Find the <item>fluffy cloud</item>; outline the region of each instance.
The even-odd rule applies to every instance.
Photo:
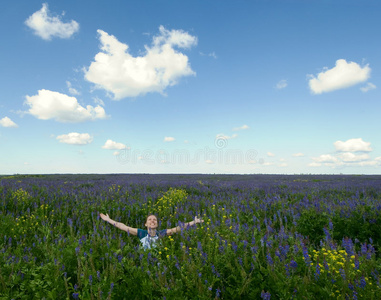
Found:
[[[286,88],[288,84],[287,81],[288,80],[281,80],[277,83],[276,88],[277,89],[282,89]]]
[[[9,117],[5,117],[1,119],[0,120],[0,126],[7,127],[11,127],[15,128],[19,126],[18,125],[12,121]]]
[[[344,152],[369,152],[373,150],[370,146],[370,142],[366,142],[361,139],[363,138],[358,138],[356,139],[350,139],[344,142],[340,141],[335,141],[334,145],[337,151]]]
[[[233,128],[233,132],[234,131],[246,130],[250,128],[248,125],[244,125],[240,127],[237,127]]]
[[[305,155],[302,153],[296,153],[291,156],[295,157],[302,157]]]
[[[39,119],[46,120],[53,119],[59,122],[81,122],[90,120],[103,119],[107,117],[103,108],[99,105],[95,107],[88,105],[85,108],[79,104],[76,98],[56,92],[42,89],[38,91],[38,95],[30,96],[26,96],[26,104],[30,106],[29,113]]]
[[[69,91],[70,94],[75,95],[80,95],[80,92],[74,88],[72,86],[71,82],[67,81],[66,80],[67,87]]]
[[[340,153],[337,157],[343,161],[344,162],[356,162],[365,161],[370,159],[370,156],[367,154],[357,154],[349,152],[343,152],[345,153]]]
[[[319,94],[349,87],[362,82],[366,81],[370,76],[371,70],[368,65],[362,67],[354,62],[348,62],[344,59],[340,59],[336,61],[336,65],[331,69],[326,69],[315,77],[311,74],[311,78],[309,81],[309,86],[311,90],[314,94]]]
[[[104,146],[102,146],[103,149],[114,150],[120,150],[128,148],[126,147],[127,146],[121,143],[118,143],[109,139],[110,140],[107,140]]]
[[[270,152],[267,152],[267,156],[269,157],[273,157],[276,155]]]
[[[62,143],[64,143],[74,145],[85,145],[91,143],[93,139],[92,138],[88,133],[78,133],[75,132],[71,133],[58,136],[57,139],[58,140]]]
[[[375,85],[372,83],[367,83],[367,85],[359,89],[361,90],[361,91],[365,93],[371,90],[376,89],[376,85]]]
[[[175,141],[175,138],[173,137],[165,137],[164,140],[164,142],[170,142]]]
[[[184,76],[195,75],[189,64],[187,56],[175,50],[174,47],[185,49],[197,44],[197,38],[181,30],[167,30],[161,25],[159,29],[160,34],[153,38],[152,47],[145,46],[145,55],[135,57],[128,53],[128,45],[118,41],[117,38],[101,30],[98,30],[99,37],[101,44],[101,51],[95,57],[93,61],[85,72],[85,79],[95,84],[97,88],[103,89],[113,94],[115,100],[119,100],[123,98],[140,96],[152,92],[156,92],[163,93],[168,86],[172,86],[176,84],[180,78]]]
[[[324,154],[317,157],[311,158],[317,163],[333,163],[338,162],[338,158],[335,157],[329,154]]]
[[[76,21],[72,20],[67,23],[62,22],[60,16],[51,16],[48,8],[48,4],[44,3],[41,9],[30,16],[24,23],[33,30],[35,34],[45,40],[51,40],[52,37],[69,38],[75,33],[79,30],[79,25]]]
[[[226,140],[233,139],[239,136],[236,134],[234,134],[230,136],[223,134],[217,134],[216,137],[217,141],[218,139],[221,140]]]
[[[332,154],[324,154],[317,157],[312,158],[313,162],[308,165],[312,167],[327,166],[335,168],[337,167],[354,166],[360,167],[369,166],[381,166],[381,157],[378,157],[372,160],[368,153],[361,153],[364,152],[371,152],[372,150],[369,142],[365,142],[360,138],[356,139],[350,139],[345,142],[340,141],[336,141],[334,145],[336,149],[336,153]]]

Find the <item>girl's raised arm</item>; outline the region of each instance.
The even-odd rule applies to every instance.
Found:
[[[167,235],[172,235],[173,233],[180,232],[181,230],[181,228],[187,228],[189,226],[193,226],[195,224],[205,222],[201,219],[197,218],[197,216],[195,216],[194,220],[190,222],[186,223],[184,223],[182,227],[178,226],[170,229],[167,229]]]
[[[133,235],[137,235],[138,229],[136,228],[130,227],[122,223],[115,221],[110,218],[108,214],[106,214],[100,213],[100,217],[105,221],[116,227]]]

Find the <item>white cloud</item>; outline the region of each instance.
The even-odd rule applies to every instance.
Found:
[[[340,153],[340,154],[336,156],[344,162],[357,162],[369,160],[370,158],[368,154],[360,154],[360,155],[349,152]]]
[[[323,165],[321,163],[313,162],[309,164],[308,165],[308,166],[313,167],[319,167]]]
[[[356,139],[350,139],[344,142],[340,141],[335,141],[334,145],[337,151],[344,152],[369,152],[373,150],[370,146],[370,142],[366,142],[361,139],[363,138],[358,138]]]
[[[329,154],[323,154],[318,157],[314,157],[312,158],[315,162],[320,163],[333,163],[338,162],[338,158]]]
[[[85,70],[85,79],[95,84],[97,88],[103,89],[114,94],[114,99],[119,100],[123,98],[140,96],[152,92],[156,92],[163,93],[167,87],[175,85],[181,77],[195,75],[189,64],[187,56],[182,53],[175,50],[174,47],[185,48],[185,49],[197,44],[197,38],[181,30],[167,30],[162,26],[159,27],[160,34],[153,38],[153,42],[151,47],[145,46],[145,55],[135,57],[128,53],[128,45],[120,42],[113,36],[101,30],[98,30],[99,37],[101,44],[101,51],[97,54],[87,70]]]
[[[231,130],[235,131],[246,130],[250,128],[248,125],[244,125],[240,127],[236,127]]]
[[[374,160],[373,161],[371,160],[367,161],[362,161],[357,163],[358,166],[375,166],[379,165],[379,162]]]
[[[121,143],[118,143],[109,139],[110,140],[107,140],[104,146],[102,146],[103,149],[116,150],[120,150],[128,148],[126,147],[127,146]]]
[[[371,90],[376,89],[376,85],[375,85],[372,83],[367,83],[367,85],[359,89],[361,90],[361,91],[365,93]]]
[[[372,148],[370,147],[370,143],[364,141],[360,138],[356,139],[350,139],[345,142],[339,141],[335,142],[334,145],[337,151],[335,154],[325,154],[318,157],[313,157],[312,159],[314,162],[308,165],[315,167],[322,166],[322,165],[335,168],[338,167],[352,167],[377,166],[381,166],[381,157],[378,157],[372,160],[368,153],[360,153],[363,152],[371,152]]]
[[[175,138],[173,137],[164,137],[164,142],[170,142],[175,141]]]
[[[101,106],[105,106],[105,105],[104,101],[97,97],[96,97],[93,99],[95,104],[97,104]]]
[[[88,133],[79,133],[74,132],[66,134],[58,136],[57,135],[57,140],[58,140],[62,143],[64,143],[72,145],[85,145],[91,143],[93,139]]]
[[[39,119],[46,120],[53,119],[59,122],[81,122],[90,120],[103,119],[107,118],[104,109],[99,105],[95,107],[88,105],[85,108],[79,104],[76,98],[56,92],[43,89],[38,91],[38,95],[30,96],[26,96],[26,104],[30,106],[29,113]]]
[[[305,155],[302,153],[296,153],[291,156],[295,157],[302,157]]]
[[[3,117],[5,118],[0,119],[0,126],[7,127],[11,127],[16,128],[19,126],[8,117]]]
[[[45,40],[51,40],[52,37],[69,38],[75,33],[79,30],[79,25],[76,21],[72,20],[67,23],[61,22],[61,16],[51,16],[48,8],[48,4],[44,3],[41,9],[30,16],[24,23],[33,30],[35,34]]]
[[[74,88],[72,86],[71,82],[67,81],[66,82],[67,86],[70,94],[75,95],[80,95],[80,92]]]
[[[207,56],[211,57],[215,59],[217,59],[217,56],[215,52],[212,52],[208,54],[202,53],[204,52],[199,52],[201,56]]]
[[[267,152],[267,156],[269,157],[273,157],[276,155],[270,152]]]
[[[277,166],[281,167],[286,167],[289,165],[286,163],[282,163]]]
[[[217,134],[216,137],[216,139],[226,140],[233,139],[239,136],[237,135],[239,134],[234,134],[230,136],[223,134]]]
[[[336,65],[331,69],[326,69],[315,77],[311,74],[311,78],[309,81],[309,86],[311,90],[314,94],[319,94],[349,87],[365,81],[370,77],[371,68],[367,65],[363,67],[354,62],[348,62],[344,59],[340,59],[336,61]]]
[[[288,84],[287,81],[288,80],[283,80],[285,79],[281,80],[277,83],[276,88],[277,89],[282,89],[286,88]]]

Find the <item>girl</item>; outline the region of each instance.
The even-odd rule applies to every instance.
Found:
[[[100,217],[105,221],[124,231],[128,232],[130,234],[138,236],[142,244],[144,249],[151,249],[151,247],[155,247],[157,242],[158,238],[167,235],[172,235],[173,233],[180,232],[182,228],[186,228],[195,224],[203,222],[203,220],[199,219],[195,216],[194,220],[188,223],[184,223],[182,227],[178,226],[170,229],[158,230],[157,231],[158,223],[157,219],[155,215],[149,215],[146,220],[145,226],[148,228],[146,230],[130,227],[122,223],[115,221],[110,218],[108,214],[100,213]]]

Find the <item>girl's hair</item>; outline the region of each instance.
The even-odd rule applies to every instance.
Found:
[[[158,220],[157,216],[154,214],[149,214],[146,219],[146,223],[147,222],[149,217],[152,216],[153,216]]]

